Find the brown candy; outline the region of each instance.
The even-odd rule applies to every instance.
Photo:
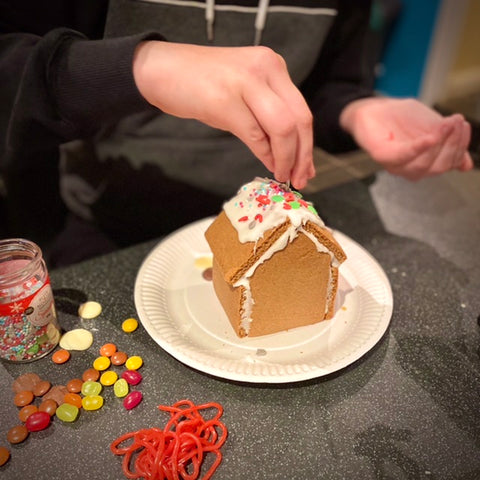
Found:
[[[122,351],[118,351],[111,355],[111,363],[114,365],[119,366],[125,364],[126,361],[128,357],[126,353]]]
[[[100,372],[97,370],[93,368],[86,369],[82,376],[83,381],[96,381],[98,380],[100,376]]]
[[[41,381],[40,376],[34,373],[27,373],[20,376],[13,382],[12,387],[14,392],[18,393],[26,390],[33,391],[34,386]]]
[[[57,406],[59,406],[64,403],[64,397],[67,392],[68,394],[68,391],[66,387],[62,385],[58,385],[51,387],[51,389],[43,396],[43,400],[52,399],[56,402]]]
[[[48,392],[51,387],[51,383],[50,382],[45,380],[42,380],[36,384],[33,388],[33,394],[37,397],[43,396],[44,394]]]
[[[40,411],[47,412],[51,417],[55,414],[57,408],[57,404],[55,400],[53,399],[45,399],[47,400],[43,400],[38,409]]]
[[[74,378],[69,381],[66,386],[68,392],[73,393],[79,393],[81,390],[83,384],[83,380],[78,378]]]
[[[7,436],[7,441],[12,444],[17,444],[22,442],[27,438],[29,433],[28,430],[25,425],[20,425],[13,427],[8,431]]]

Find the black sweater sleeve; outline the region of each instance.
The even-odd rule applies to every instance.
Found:
[[[42,159],[34,153],[48,150],[68,140],[89,137],[103,127],[130,113],[152,108],[140,94],[133,79],[132,66],[134,51],[139,42],[148,39],[162,39],[160,35],[151,33],[119,38],[90,40],[82,32],[67,28],[54,28],[43,35],[21,31],[21,25],[2,25],[2,33],[0,37],[0,83],[2,87],[1,99],[2,103],[0,124],[2,128],[0,142],[1,160],[4,164],[34,158],[36,162]]]
[[[373,95],[372,82],[374,65],[369,60],[370,56],[366,50],[368,33],[371,1],[367,0],[341,0],[339,4],[339,11],[313,71],[302,86],[302,90],[314,115],[314,126],[315,144],[331,152],[346,151],[357,147],[349,134],[342,130],[339,124],[339,117],[343,108],[353,100]]]

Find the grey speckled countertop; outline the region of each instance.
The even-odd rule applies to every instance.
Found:
[[[51,273],[60,322],[65,331],[80,326],[93,330],[95,344],[86,352],[74,352],[70,361],[60,366],[52,363],[50,356],[30,364],[0,364],[0,444],[11,448],[11,460],[0,469],[1,479],[122,479],[121,460],[110,452],[109,443],[123,432],[164,424],[165,418],[155,409],[158,404],[170,404],[187,397],[198,403],[217,401],[225,407],[224,419],[230,434],[222,450],[225,458],[213,479],[480,479],[480,363],[479,359],[480,269],[480,171],[465,174],[453,173],[413,184],[383,173],[368,181],[354,182],[310,196],[326,223],[358,241],[379,261],[390,280],[394,297],[394,310],[389,328],[379,343],[355,363],[331,375],[308,381],[278,385],[242,384],[205,375],[181,363],[160,348],[142,327],[127,336],[119,327],[125,318],[137,315],[132,297],[138,267],[157,242],[144,244]],[[75,423],[65,424],[56,419],[47,430],[31,434],[26,442],[12,447],[6,441],[6,431],[19,422],[10,384],[22,373],[34,371],[57,385],[81,375],[97,355],[98,348],[107,341],[144,358],[142,390],[145,399],[135,410],[125,411],[111,391],[105,394],[105,406],[97,412],[83,412]],[[79,303],[87,299],[96,300],[103,305],[102,317],[84,324],[75,314]]]

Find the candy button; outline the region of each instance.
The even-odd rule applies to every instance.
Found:
[[[33,391],[34,386],[42,380],[37,374],[33,373],[27,373],[18,377],[13,383],[12,387],[15,393],[18,393],[22,391],[27,390]]]
[[[97,302],[93,301],[89,301],[80,305],[78,312],[79,316],[85,319],[92,319],[98,316],[102,311],[102,306]]]
[[[97,357],[93,363],[93,368],[99,371],[101,371],[105,370],[110,367],[111,362],[109,358],[108,357],[100,356],[101,357]]]
[[[38,431],[43,430],[49,426],[51,419],[50,415],[46,412],[41,411],[37,411],[29,416],[25,424],[26,428],[31,432],[35,432]]]
[[[100,375],[99,371],[93,368],[88,368],[90,369],[85,370],[82,376],[83,381],[96,381],[99,379]]]
[[[141,373],[135,370],[127,370],[122,373],[121,376],[124,379],[131,385],[136,385],[140,383],[142,379],[142,377]]]
[[[139,391],[131,391],[125,398],[123,402],[124,407],[128,410],[135,408],[142,400],[143,396],[141,392]]]
[[[29,433],[28,428],[24,425],[17,425],[19,426],[12,427],[7,433],[7,441],[12,444],[17,444],[22,442],[28,437]]]
[[[124,320],[122,324],[122,330],[125,332],[130,333],[136,330],[138,326],[138,322],[136,319],[132,318],[127,318],[129,319]]]
[[[119,375],[115,372],[110,370],[103,373],[100,378],[100,383],[105,386],[110,386],[114,384],[117,380]]]
[[[77,408],[81,408],[82,404],[82,397],[77,393],[66,393],[64,399],[64,403],[69,404],[76,407]]]
[[[68,361],[70,357],[70,355],[69,351],[64,349],[60,349],[55,352],[52,356],[52,361],[57,364],[62,364]]]
[[[9,460],[10,456],[10,452],[6,447],[0,446],[0,466],[3,466]]]
[[[68,392],[75,393],[79,393],[83,384],[83,380],[78,378],[74,378],[69,381],[66,386]]]
[[[86,350],[92,345],[93,341],[93,336],[91,332],[85,329],[79,328],[81,329],[74,329],[67,332],[61,337],[60,342],[60,347],[67,350],[72,350],[81,351]]]
[[[35,405],[31,404],[25,406],[21,408],[18,414],[20,421],[24,423],[31,414],[37,411],[38,411],[38,407]]]
[[[111,357],[117,350],[117,348],[115,344],[111,343],[107,343],[100,347],[100,348],[99,352],[101,356]]]
[[[99,394],[102,390],[102,386],[99,382],[89,381],[85,381],[82,386],[81,393],[86,396],[92,396],[99,395]]]
[[[51,387],[51,383],[49,381],[43,380],[39,382],[33,387],[33,393],[36,397],[40,397],[47,393]]]
[[[47,413],[51,416],[54,415],[57,408],[57,404],[55,400],[53,399],[47,399],[42,402],[38,408],[39,411],[43,411]]]
[[[85,410],[97,410],[103,406],[104,401],[103,397],[102,397],[98,395],[87,395],[89,396],[85,396],[82,400],[82,405]]]
[[[129,391],[129,387],[127,381],[123,378],[121,378],[116,381],[114,385],[114,393],[117,397],[121,398],[125,397],[128,393]]]
[[[32,402],[34,398],[34,394],[30,391],[22,391],[18,393],[17,393],[14,398],[14,404],[19,407],[22,407],[31,403],[33,403]]]
[[[132,356],[127,359],[125,365],[128,370],[136,370],[140,368],[143,364],[143,359],[139,356]]]
[[[128,357],[126,353],[121,351],[116,351],[111,357],[111,363],[114,365],[119,366],[125,364],[126,361]]]
[[[79,408],[69,403],[64,403],[58,407],[56,411],[56,416],[64,422],[72,422],[76,420],[79,414]]]

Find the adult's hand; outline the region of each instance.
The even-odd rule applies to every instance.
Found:
[[[454,169],[466,172],[474,166],[468,150],[471,133],[471,126],[460,114],[444,117],[424,104],[414,99],[368,98],[355,101],[345,107],[341,114],[340,121],[343,128],[352,134],[359,146],[366,151],[389,172],[413,180],[435,175]]]
[[[148,102],[165,112],[178,117],[196,119],[210,126],[231,132],[243,141],[255,155],[274,175],[279,182],[290,180],[296,188],[303,188],[309,178],[314,177],[312,115],[303,97],[290,79],[284,59],[267,47],[213,47],[155,41],[146,41],[138,46],[134,56],[133,73],[139,91]]]

